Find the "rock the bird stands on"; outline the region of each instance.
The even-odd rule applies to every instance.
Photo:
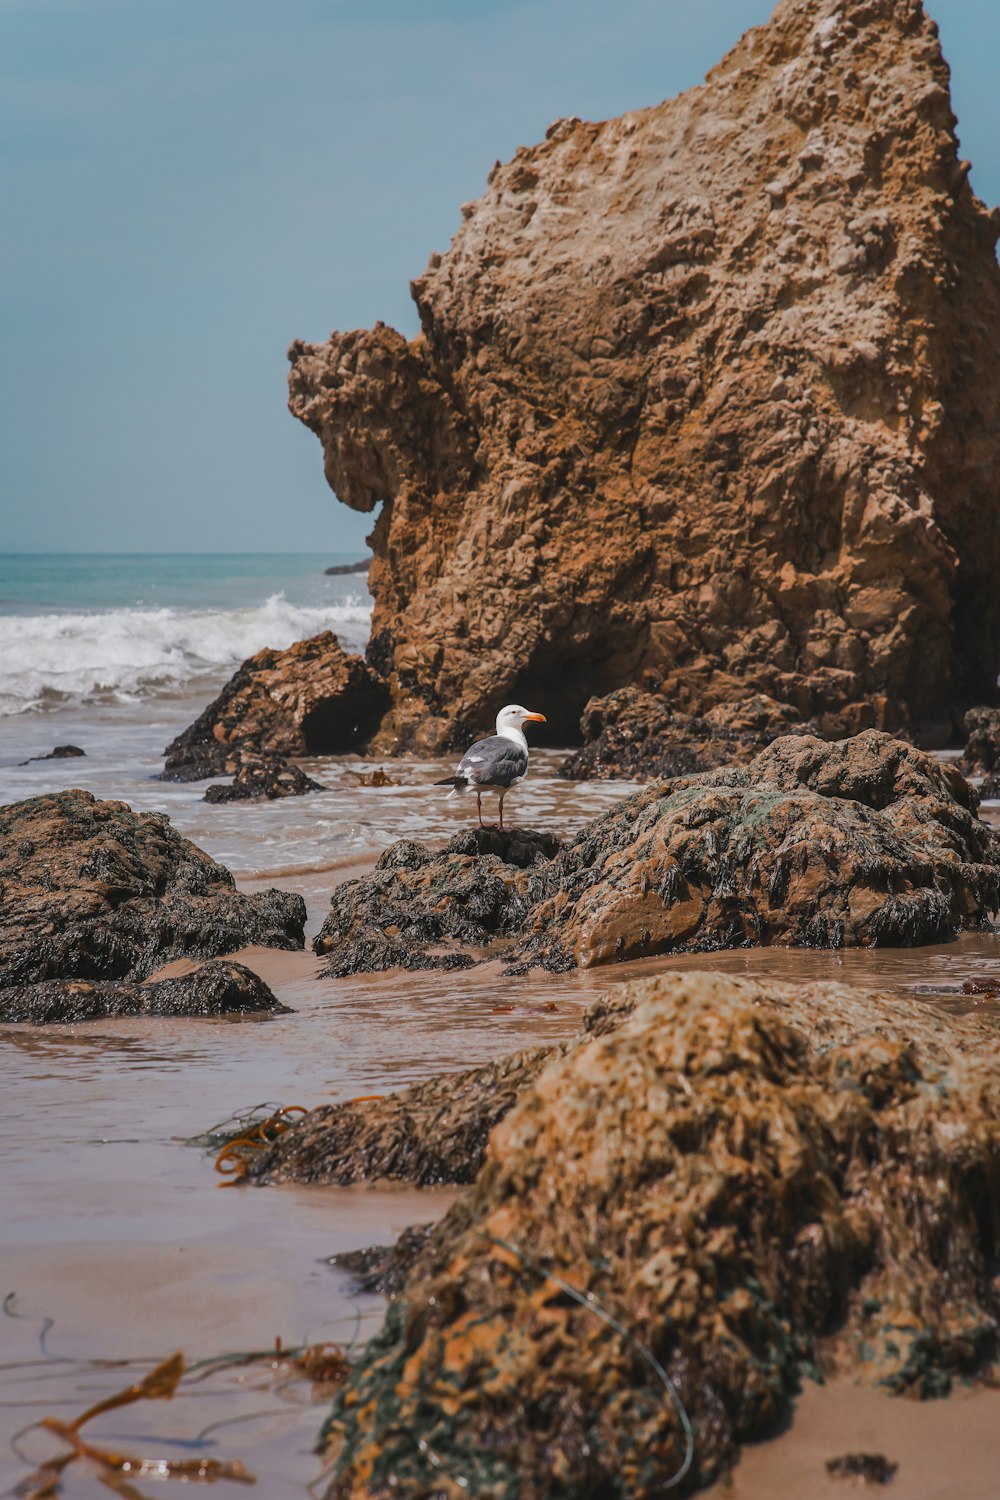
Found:
[[[496,734],[476,742],[463,756],[455,775],[435,783],[452,787],[451,797],[462,791],[472,790],[476,791],[479,826],[483,827],[481,799],[483,792],[493,792],[499,796],[499,830],[503,831],[503,800],[510,788],[524,780],[527,773],[529,758],[528,748],[522,725],[527,721],[545,722],[545,715],[529,711],[518,705],[508,705],[499,712],[496,721]]]

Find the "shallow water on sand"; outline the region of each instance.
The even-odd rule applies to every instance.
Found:
[[[571,1033],[596,985],[544,976],[514,985],[494,967],[472,975],[395,975],[346,981],[317,980],[313,954],[246,953],[295,1014],[266,1021],[123,1019],[70,1027],[0,1029],[0,1055],[8,1119],[17,1123],[0,1138],[0,1259],[5,1273],[0,1294],[16,1293],[0,1323],[0,1493],[26,1472],[7,1442],[22,1425],[47,1413],[66,1419],[142,1374],[138,1367],[97,1369],[86,1361],[164,1356],[181,1347],[192,1361],[225,1352],[369,1336],[381,1320],[381,1299],[353,1296],[345,1277],[322,1262],[337,1251],[392,1239],[405,1225],[437,1216],[452,1195],[391,1190],[226,1189],[198,1150],[180,1144],[231,1114],[265,1102],[314,1104],[391,1089],[440,1069],[457,1068]],[[13,763],[51,747],[53,720],[0,720],[0,794],[5,801],[77,785],[143,810],[167,811],[176,826],[235,871],[246,889],[272,884],[304,893],[315,932],[334,884],[401,835],[441,842],[469,822],[470,807],[430,784],[451,762],[390,764],[394,787],[358,787],[356,771],[373,768],[349,757],[309,764],[327,791],[286,802],[214,807],[203,802],[204,784],[179,786],[150,779],[162,768],[162,747],[204,705],[159,701],[142,714],[117,704],[58,715],[58,742],[82,744],[86,759]],[[95,1421],[93,1437],[146,1455],[240,1457],[260,1478],[268,1497],[301,1497],[318,1468],[310,1450],[323,1416],[301,1381],[275,1395],[272,1378],[256,1370],[222,1373],[185,1389],[170,1403],[143,1403]],[[624,787],[570,788],[550,776],[557,754],[540,752],[519,802],[519,821],[565,829],[621,797]],[[107,1494],[96,1479],[71,1468],[66,1495]],[[59,1445],[35,1432],[21,1446],[36,1460]],[[228,1422],[195,1450],[182,1445],[216,1422]]]
[[[66,1418],[142,1373],[138,1368],[95,1368],[88,1360],[162,1357],[181,1347],[191,1361],[237,1350],[369,1336],[380,1320],[380,1300],[353,1296],[345,1278],[323,1262],[334,1252],[391,1239],[404,1225],[436,1216],[451,1195],[364,1189],[220,1189],[210,1161],[182,1142],[237,1111],[265,1102],[310,1104],[392,1089],[437,1070],[461,1068],[524,1045],[553,1041],[576,1031],[583,1008],[614,982],[667,969],[713,968],[783,977],[836,978],[897,993],[932,992],[954,1008],[994,1012],[996,1004],[960,994],[965,979],[1000,979],[1000,940],[979,934],[936,949],[836,953],[760,950],[655,960],[597,973],[505,980],[498,963],[455,974],[394,974],[346,980],[317,979],[313,954],[246,953],[295,1014],[266,1021],[115,1020],[70,1027],[0,1029],[7,1126],[0,1140],[0,1255],[4,1271],[0,1294],[15,1293],[0,1321],[0,1492],[26,1472],[7,1442],[18,1428],[47,1412]],[[469,823],[475,804],[449,798],[432,781],[452,768],[449,761],[386,763],[393,787],[359,787],[357,773],[373,766],[348,757],[305,764],[327,790],[304,799],[213,807],[202,802],[204,786],[155,782],[163,747],[204,706],[201,700],[166,700],[0,720],[0,801],[76,785],[170,815],[177,827],[235,871],[245,889],[271,883],[305,894],[311,933],[319,927],[332,885],[363,868],[393,839],[407,836],[438,844]],[[216,1374],[167,1403],[145,1403],[98,1419],[93,1437],[146,1454],[244,1459],[268,1497],[300,1499],[317,1471],[310,1449],[324,1413],[303,1382],[283,1386],[258,1368]],[[554,777],[558,751],[535,752],[530,779],[507,806],[518,822],[566,833],[632,790],[626,783],[566,784]],[[14,763],[66,741],[84,746],[86,759]],[[91,1475],[69,1471],[67,1497],[107,1493]],[[53,1448],[35,1432],[23,1446],[36,1459]],[[210,1425],[222,1422],[197,1447],[184,1446]]]

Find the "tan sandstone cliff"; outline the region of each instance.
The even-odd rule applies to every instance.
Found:
[[[685,712],[762,691],[808,715],[835,712],[853,729],[873,725],[941,738],[962,706],[991,699],[999,660],[1000,278],[994,251],[1000,220],[975,198],[959,155],[938,31],[918,0],[782,0],[769,24],[750,31],[700,85],[675,100],[602,123],[559,120],[541,144],[492,169],[484,197],[467,206],[452,245],[412,285],[424,331],[411,343],[385,325],[291,348],[290,409],[322,439],[327,479],[341,501],[362,512],[385,502],[374,529],[372,663],[393,694],[376,746],[383,749],[454,744],[511,700],[544,710],[559,741],[572,736],[586,699],[629,682],[660,688]]]

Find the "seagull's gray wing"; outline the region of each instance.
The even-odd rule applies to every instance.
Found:
[[[523,779],[528,767],[528,756],[525,750],[504,736],[491,736],[474,744],[466,753],[459,764],[457,774],[464,777],[471,786],[493,786],[506,788]]]

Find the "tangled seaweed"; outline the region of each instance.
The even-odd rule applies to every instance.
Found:
[[[305,1116],[308,1112],[304,1106],[290,1105],[280,1107],[267,1117],[256,1121],[240,1133],[229,1138],[216,1155],[214,1164],[216,1172],[230,1180],[221,1186],[231,1186],[244,1180],[247,1175],[249,1163],[253,1156],[271,1146],[295,1121],[295,1116]]]

